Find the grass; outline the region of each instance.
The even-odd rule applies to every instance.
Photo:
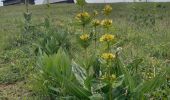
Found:
[[[161,64],[169,64],[170,56],[170,50],[169,52],[170,44],[170,17],[169,19],[170,13],[170,3],[160,3],[166,7],[166,9],[157,9],[157,15],[163,15],[165,19],[156,21],[155,30],[153,30],[149,27],[141,26],[137,29],[132,29],[134,28],[129,26],[130,20],[129,22],[129,17],[132,12],[132,6],[151,9],[150,8],[154,7],[154,3],[119,3],[117,4],[113,4],[113,12],[111,16],[116,29],[115,31],[117,35],[123,37],[126,42],[123,46],[124,58],[127,63],[132,59],[136,57],[143,57],[146,63],[149,63],[153,57]],[[23,12],[25,12],[25,5],[18,5],[16,6],[0,7],[0,55],[0,95],[0,100],[2,94],[2,97],[6,97],[10,100],[12,100],[11,97],[22,97],[17,95],[21,93],[30,93],[24,91],[22,85],[25,84],[21,81],[23,77],[19,74],[17,70],[18,66],[28,66],[20,62],[27,62],[29,59],[29,54],[22,53],[22,51],[27,52],[24,48],[28,49],[31,48],[31,45],[25,45],[20,47],[16,47],[14,42],[20,33],[22,33],[22,29],[24,24]],[[52,20],[54,25],[64,25],[66,26],[74,24],[73,18],[75,14],[79,11],[77,6],[73,4],[55,4],[51,6],[51,10],[50,17]],[[32,14],[32,24],[35,25],[41,24],[48,13],[48,11],[45,5],[39,6],[30,6],[29,9]],[[101,11],[103,4],[88,4],[87,10],[91,10],[92,8],[96,8],[96,10]],[[77,30],[75,28],[71,27],[71,31]],[[11,88],[11,86],[14,87],[15,88]],[[14,92],[15,96],[14,94],[10,92]]]

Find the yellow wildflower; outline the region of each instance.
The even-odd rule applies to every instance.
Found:
[[[116,54],[108,53],[103,53],[101,57],[106,60],[114,60],[116,56],[114,55]]]
[[[113,41],[115,37],[115,36],[110,34],[106,34],[104,35],[100,38],[100,42],[106,41],[107,42]]]
[[[88,12],[85,12],[77,14],[75,18],[78,20],[81,20],[86,18],[90,18],[90,14]]]
[[[100,25],[100,21],[96,19],[95,20],[94,19],[92,23],[94,27],[96,27]]]
[[[113,81],[116,79],[116,75],[112,74],[110,77],[110,80]]]
[[[100,79],[103,80],[109,80],[113,82],[116,78],[116,75],[113,74],[109,76],[106,75],[106,72],[103,76],[102,75]]]
[[[82,15],[84,17],[90,17],[90,16],[88,12],[83,12]]]
[[[101,25],[106,28],[110,27],[111,25],[112,27],[112,20],[108,19],[105,19],[101,21]]]
[[[106,5],[103,10],[103,12],[105,15],[109,15],[111,13],[112,9],[113,8],[109,5]]]
[[[84,34],[80,36],[80,39],[84,41],[86,41],[91,37],[87,34]]]
[[[85,26],[85,25],[90,23],[91,19],[91,17],[89,13],[87,12],[83,12],[78,14],[77,14],[75,18],[80,24],[81,22],[81,25]]]

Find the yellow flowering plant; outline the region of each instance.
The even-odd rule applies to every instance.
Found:
[[[102,75],[100,79],[104,81],[109,82],[109,81],[114,82],[116,80],[116,76],[117,75],[113,74],[109,76],[107,76],[106,72],[103,76]]]
[[[91,38],[89,34],[85,33],[79,36],[79,42],[82,47],[86,49],[90,44],[91,40]]]
[[[104,26],[102,27],[107,29],[111,27],[112,25],[112,20],[110,19],[105,19],[101,21],[101,26]]]
[[[105,19],[101,21],[101,26],[103,27],[104,31],[108,32],[107,33],[102,35],[99,40],[101,42],[103,42],[107,44],[107,48],[105,49],[105,53],[102,53],[100,57],[102,61],[103,60],[104,62],[103,63],[101,62],[102,63],[104,67],[103,66],[101,70],[102,70],[101,80],[102,79],[103,79],[102,81],[106,82],[108,86],[109,90],[108,88],[108,96],[109,98],[107,99],[112,100],[112,87],[116,80],[116,76],[113,70],[113,66],[117,58],[117,55],[113,53],[112,52],[111,47],[111,43],[114,43],[115,41],[115,35],[111,34],[110,34],[109,30],[112,26],[112,22],[113,23],[111,19]],[[112,7],[110,5],[106,5],[103,10],[104,15],[108,16],[111,12],[112,11]],[[106,73],[105,74],[105,75],[102,74]]]
[[[112,61],[116,58],[115,54],[109,53],[103,53],[101,56],[101,58],[107,61]]]
[[[75,18],[80,24],[84,27],[91,22],[91,18],[92,19],[90,14],[87,12],[84,12],[77,14]]]
[[[96,52],[97,44],[97,35],[98,37],[97,32],[97,28],[100,24],[100,20],[96,19],[95,18],[92,22],[92,23],[94,30],[93,34],[94,33],[93,35],[93,39],[95,44],[94,48],[95,46],[95,50]]]
[[[96,19],[95,18],[92,22],[93,27],[96,27],[100,25],[100,20]]]
[[[120,99],[127,100],[129,99],[140,100],[146,96],[148,92],[155,90],[157,86],[161,86],[167,82],[166,76],[169,78],[169,71],[167,74],[167,70],[161,74],[157,73],[156,67],[158,66],[157,57],[148,66],[144,64],[146,67],[149,72],[145,73],[143,70],[143,64],[139,65],[143,60],[135,58],[132,62],[129,56],[121,58],[121,47],[117,48],[117,46],[124,45],[126,41],[126,36],[123,41],[118,42],[115,46],[110,43],[115,43],[117,37],[109,30],[112,26],[112,20],[108,19],[104,19],[102,22],[96,19],[98,12],[95,12],[91,15],[83,10],[81,13],[77,14],[76,20],[80,22],[79,26],[83,26],[83,32],[76,27],[73,28],[79,33],[83,34],[70,34],[67,39],[65,35],[71,32],[67,30],[63,30],[63,35],[60,31],[55,34],[54,30],[47,25],[48,33],[53,33],[47,35],[50,35],[43,40],[46,42],[43,46],[48,48],[44,51],[41,50],[42,46],[40,45],[38,48],[39,57],[38,61],[38,65],[35,71],[37,75],[35,80],[38,81],[35,88],[39,91],[46,92],[40,96],[48,96],[48,99],[62,99],[87,100],[109,100]],[[103,10],[104,14],[108,16],[111,12],[112,8],[108,4]],[[99,44],[98,48],[96,48],[96,40],[95,43],[95,51],[93,47],[92,41],[97,39]],[[78,0],[77,3],[84,8],[85,0]],[[142,82],[146,80],[144,75],[144,78],[140,78],[141,74],[147,74],[146,78],[150,81]],[[76,35],[78,42],[74,43],[76,39],[72,35]],[[51,48],[55,48],[56,46],[57,50],[48,50]],[[81,44],[82,48],[81,50],[77,44]],[[131,55],[135,55],[140,53],[140,51],[134,54],[128,54]],[[104,28],[103,29],[96,30],[96,26],[98,28]],[[124,53],[132,53],[125,50]],[[137,71],[140,66],[142,70]],[[92,26],[84,27],[89,24]],[[147,57],[154,56],[152,55],[148,55]],[[100,27],[100,22],[103,27]],[[56,42],[61,45],[56,45]],[[150,65],[151,71],[148,68]],[[98,34],[100,33],[107,33],[105,34]],[[130,47],[124,46],[128,49]],[[93,18],[92,24],[90,23]],[[67,41],[68,39],[73,41]],[[111,48],[112,45],[115,48]],[[71,28],[73,32],[70,33],[75,33]],[[50,41],[45,41],[48,39]],[[124,59],[127,61],[122,61]],[[144,62],[148,60],[147,58]],[[58,27],[61,29],[62,27]],[[45,52],[48,51],[49,53]],[[61,49],[58,48],[61,47]]]
[[[114,35],[110,34],[105,34],[101,36],[100,41],[101,42],[110,42],[114,41],[115,37]]]
[[[106,5],[103,10],[103,13],[108,16],[111,12],[112,11],[112,7],[110,5]]]
[[[87,74],[87,81],[90,82],[91,82],[93,78],[105,84],[107,84],[107,88],[109,88],[109,90],[107,90],[107,94],[109,98],[109,100],[112,100],[112,94],[113,84],[116,83],[116,75],[113,70],[113,66],[117,58],[116,54],[112,53],[110,46],[110,44],[114,42],[115,41],[115,37],[112,33],[111,35],[108,29],[112,27],[112,20],[110,19],[105,19],[101,21],[97,19],[96,18],[98,14],[97,10],[96,12],[95,10],[92,15],[91,15],[86,12],[84,12],[77,14],[76,19],[78,21],[81,23],[83,30],[83,34],[79,35],[78,39],[79,39],[78,43],[83,47],[85,52],[82,58],[82,66],[84,67]],[[101,40],[99,41],[102,42],[107,43],[107,47],[104,53],[103,54],[99,48],[97,48],[97,40]],[[85,29],[89,27],[84,27],[90,23],[90,21],[93,27],[91,33],[93,34],[89,34],[89,29],[87,33]],[[102,27],[104,30],[104,32],[106,28],[107,30],[106,34],[103,35],[97,34],[101,31],[96,29],[101,27],[98,26],[102,26]],[[109,6],[106,6],[103,11],[104,11],[106,16],[107,15],[111,12],[112,9],[109,8]],[[88,48],[92,42],[90,41],[94,40],[95,42],[95,48],[94,53],[93,50],[93,49]],[[91,91],[91,83],[87,85],[89,90]],[[102,45],[98,44],[99,45],[102,47]],[[100,37],[101,35],[101,38],[97,38]],[[92,53],[94,54],[89,54]],[[100,52],[101,54],[98,53]]]
[[[82,41],[86,41],[89,40],[90,36],[89,34],[84,34],[80,36],[80,38]]]
[[[109,52],[104,53],[101,55],[101,59],[105,60],[104,61],[102,69],[102,73],[106,73],[103,75],[101,75],[100,80],[101,78],[102,82],[107,83],[108,87],[108,92],[109,100],[112,100],[112,87],[116,80],[116,75],[114,74],[113,67],[113,63],[114,63],[116,59],[116,55],[108,51]]]
[[[110,34],[106,33],[107,34],[102,35],[99,40],[101,42],[102,42],[106,43],[107,47],[106,49],[108,49],[106,50],[110,52],[111,51],[110,48],[116,41],[115,35]]]

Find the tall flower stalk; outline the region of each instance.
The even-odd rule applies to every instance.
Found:
[[[75,18],[80,25],[81,25],[83,33],[85,33],[85,28],[91,21],[91,17],[89,13],[84,11],[85,12],[78,13]]]
[[[24,26],[25,32],[23,33],[30,33],[30,29],[31,19],[31,13],[29,11],[28,0],[25,0],[25,11],[24,15],[25,21],[25,28]]]
[[[104,81],[105,79],[108,83],[109,87],[109,94],[108,92],[109,96],[108,95],[109,99],[110,100],[112,100],[112,84],[116,78],[116,77],[112,72],[112,62],[113,64],[115,57],[116,59],[116,55],[111,52],[111,45],[115,39],[115,36],[111,34],[110,34],[109,30],[112,26],[112,20],[110,19],[105,19],[101,21],[101,26],[102,24],[103,28],[106,32],[106,34],[102,35],[100,39],[100,42],[104,42],[107,46],[106,50],[105,48],[106,53],[103,53],[101,56],[101,58],[105,60],[106,62],[106,72],[103,73],[107,73],[105,75]],[[111,12],[112,11],[112,7],[110,5],[106,5],[104,9],[103,10],[103,14],[107,16],[108,18],[108,16]]]
[[[97,34],[97,28],[100,24],[100,21],[96,19],[95,18],[92,22],[92,23],[94,30],[94,43],[95,51],[96,53],[97,45],[97,36],[98,32]]]
[[[28,0],[25,0],[25,2],[26,12],[29,13],[28,4]]]

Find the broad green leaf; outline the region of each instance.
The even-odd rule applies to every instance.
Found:
[[[93,91],[99,91],[103,89],[103,88],[107,86],[107,84],[103,82],[99,81],[95,82],[94,82],[92,86],[93,87]]]
[[[90,98],[90,100],[103,100],[104,99],[102,95],[100,94],[94,94],[88,98]]]
[[[68,83],[67,87],[73,95],[74,95],[81,99],[89,99],[89,97],[93,94],[91,92],[81,86],[75,84],[71,82],[69,82],[69,85]]]
[[[116,79],[117,80],[112,83],[112,87],[115,88],[121,86],[123,82],[124,77],[123,76],[122,74],[121,76],[120,76]]]
[[[60,93],[61,92],[59,88],[55,88],[51,86],[48,88],[58,93]]]
[[[79,83],[83,86],[85,85],[84,82],[85,81],[87,77],[86,70],[82,67],[77,64],[73,61],[72,62],[72,71],[74,74]]]
[[[71,75],[71,63],[68,56],[66,54],[62,48],[61,47],[58,51],[57,55],[53,58],[53,67],[54,65],[57,69],[56,68],[57,72],[58,72],[63,75],[69,78]]]
[[[89,99],[89,96],[93,95],[91,93],[91,92],[84,88],[83,89],[83,85],[82,87],[79,83],[75,83],[77,82],[69,79],[67,79],[69,78],[65,76],[58,73],[57,72],[57,77],[58,78],[54,77],[55,80],[53,80],[57,82],[63,80],[63,83],[64,87],[68,90],[66,91],[70,91],[68,92],[80,99]]]

